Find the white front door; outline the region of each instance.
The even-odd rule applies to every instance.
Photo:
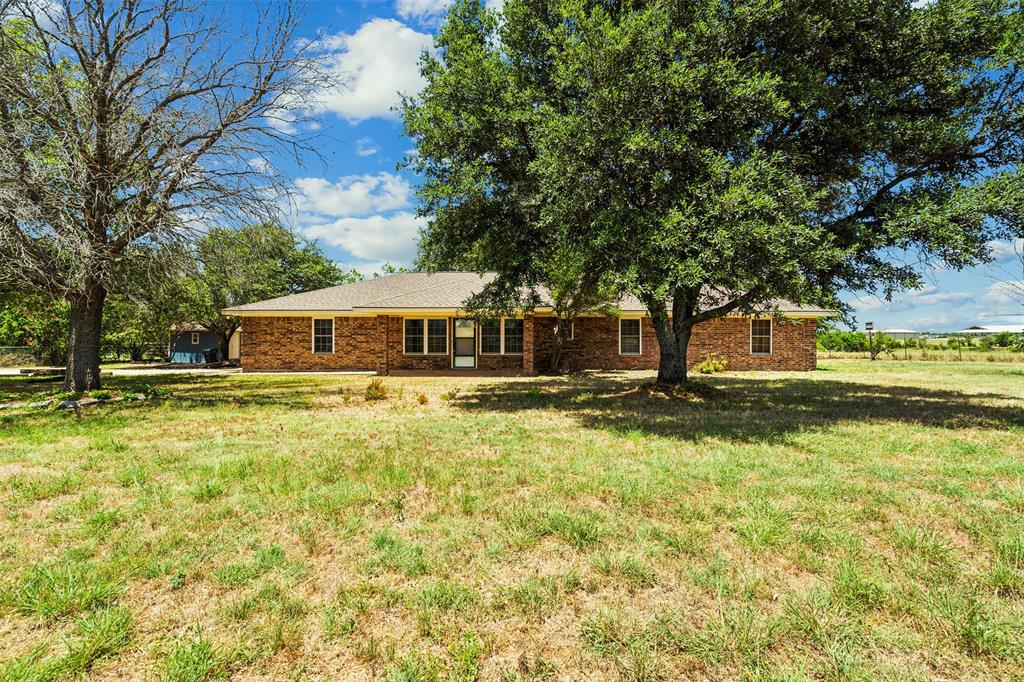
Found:
[[[475,325],[472,320],[464,319],[455,319],[454,324],[453,367],[458,368],[476,368],[475,350],[476,346],[475,335]]]

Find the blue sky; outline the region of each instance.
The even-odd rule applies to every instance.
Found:
[[[401,134],[401,125],[393,108],[398,102],[398,92],[413,94],[423,85],[416,66],[420,51],[429,46],[448,0],[349,0],[344,2],[311,0],[303,31],[304,37],[318,42],[316,48],[333,70],[344,77],[346,86],[323,94],[318,114],[322,135],[318,140],[325,162],[311,161],[302,164],[276,159],[271,162],[293,182],[298,202],[290,219],[298,232],[317,240],[326,253],[345,268],[353,267],[369,275],[386,262],[406,266],[415,258],[417,232],[423,222],[415,216],[415,176],[395,168],[413,144]],[[974,324],[1024,324],[1024,274],[1018,252],[1024,252],[1024,243],[993,243],[997,259],[993,265],[964,272],[933,270],[928,273],[926,286],[891,303],[852,292],[847,298],[853,302],[859,326],[870,319],[879,328],[905,328],[941,331],[958,329]],[[238,0],[232,9],[244,12],[252,5],[246,0]],[[497,6],[502,0],[487,0]]]

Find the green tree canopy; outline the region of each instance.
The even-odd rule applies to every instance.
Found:
[[[544,261],[568,247],[583,255],[585,271],[605,272],[619,288],[636,294],[649,310],[660,345],[659,382],[673,383],[686,379],[686,350],[694,324],[729,313],[772,313],[777,299],[843,308],[839,295],[846,288],[890,294],[921,283],[921,266],[936,261],[955,268],[983,262],[990,239],[1021,231],[1024,82],[1019,68],[1024,36],[1018,3],[989,0],[936,2],[917,8],[908,0],[854,0],[843,2],[752,0],[508,0],[500,17],[473,0],[462,0],[451,10],[436,39],[436,51],[421,60],[426,89],[404,105],[406,129],[418,148],[409,164],[422,173],[421,211],[431,219],[421,242],[423,263],[438,268],[455,261],[501,272],[495,293],[537,283]]]
[[[186,292],[186,314],[219,336],[221,356],[227,357],[229,339],[242,323],[239,317],[220,314],[225,308],[296,293],[323,288],[361,279],[361,275],[355,271],[343,272],[314,243],[300,240],[288,230],[276,224],[263,223],[238,228],[215,228],[199,239],[195,247],[195,271],[187,276],[183,286]]]

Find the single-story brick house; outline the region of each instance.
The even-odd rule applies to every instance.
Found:
[[[548,366],[555,322],[551,307],[539,306],[533,312],[511,318],[477,323],[460,315],[462,303],[494,276],[467,272],[409,272],[228,308],[223,313],[242,316],[245,335],[241,363],[244,370],[268,371],[347,370],[386,374],[414,371],[472,370],[532,374]],[[699,323],[694,330],[687,356],[693,365],[713,351],[726,359],[731,370],[810,370],[816,367],[816,321],[831,314],[828,310],[777,302],[782,318],[730,316]],[[573,332],[563,347],[563,366],[572,369],[656,369],[659,356],[658,343],[647,312],[637,299],[627,296],[620,303],[621,316],[588,315],[575,320]]]

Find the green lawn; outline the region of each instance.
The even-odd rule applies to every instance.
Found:
[[[384,378],[385,399],[366,402],[366,376],[108,377],[107,389],[129,391],[156,382],[170,394],[165,400],[93,405],[75,414],[25,410],[0,413],[0,680],[36,680],[78,676],[159,679],[594,679],[1015,678],[1024,665],[1024,366],[1010,364],[823,361],[821,371],[804,374],[726,374],[703,380],[711,387],[702,398],[668,397],[646,389],[647,373],[536,379]],[[55,391],[52,383],[0,377],[4,401]]]

